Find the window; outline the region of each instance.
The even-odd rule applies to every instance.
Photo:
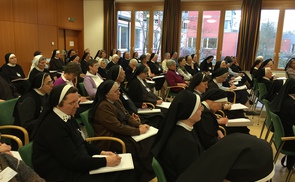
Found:
[[[203,43],[203,48],[208,49],[216,49],[217,47],[217,38],[204,38]]]
[[[118,19],[117,36],[117,43],[118,49],[122,52],[129,51],[130,45],[130,41],[131,23],[131,11],[119,11],[118,14]]]

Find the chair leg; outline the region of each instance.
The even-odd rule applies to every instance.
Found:
[[[264,103],[261,108],[260,113],[258,120],[258,124],[259,126],[260,119],[262,115],[263,107],[264,109]]]
[[[260,134],[259,138],[262,138],[262,136],[264,129],[266,125],[265,121],[264,121]]]
[[[289,170],[287,177],[285,182],[289,182],[294,171],[295,171],[294,166],[293,166],[291,170]]]

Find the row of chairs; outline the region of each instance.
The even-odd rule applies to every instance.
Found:
[[[295,140],[295,126],[293,126],[293,128],[294,136],[292,136],[286,137],[285,134],[283,126],[279,116],[271,111],[270,108],[270,104],[268,100],[264,99],[262,101],[266,109],[266,115],[267,115],[261,130],[260,137],[261,138],[266,127],[266,133],[264,137],[264,139],[268,141],[268,139],[271,133],[270,141],[269,139],[270,144],[274,144],[276,151],[274,158],[274,163],[276,163],[278,158],[280,154],[283,154],[289,156],[294,156],[295,158],[295,152],[289,150],[283,149],[283,147],[286,141],[288,141]],[[288,172],[286,182],[290,181],[292,174],[295,172],[294,167]]]

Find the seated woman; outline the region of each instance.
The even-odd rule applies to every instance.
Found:
[[[295,79],[295,58],[291,58],[286,65],[285,70],[289,78]]]
[[[124,87],[123,83],[125,79],[125,74],[123,68],[119,65],[114,65],[109,71],[107,76],[107,80],[112,80],[118,83],[120,91],[120,100],[127,111],[132,115],[132,113],[140,115],[139,116],[141,120],[141,123],[145,123],[155,127],[158,128],[163,118],[163,114],[161,113],[160,113],[138,114],[138,108],[136,106],[132,100],[128,95],[127,91]],[[143,102],[141,107],[139,108],[144,109],[146,109],[148,107],[146,103],[144,102]]]
[[[22,68],[18,63],[17,65],[17,60],[16,56],[12,53],[8,53],[5,55],[5,59],[6,63],[1,67],[1,71],[2,75],[6,77],[7,80],[12,83],[14,87],[15,87],[17,92],[21,95],[29,88],[29,82],[25,77],[25,75]]]
[[[292,131],[292,126],[295,125],[295,119],[294,121],[295,113],[295,80],[293,79],[288,79],[280,91],[277,97],[271,102],[270,106],[270,110],[275,113],[280,117],[281,123],[284,129],[284,132],[286,137],[290,136],[294,136],[293,129]],[[295,142],[294,140],[292,141],[286,141],[283,147],[283,150],[289,150],[295,152]],[[294,165],[295,163],[295,157],[293,156],[287,156],[287,167],[290,171]]]
[[[155,105],[159,105],[162,104],[163,100],[154,94],[153,89],[152,91],[146,81],[148,70],[149,69],[142,64],[138,66],[135,71],[134,76],[129,82],[129,89],[128,91],[131,98],[137,107],[140,108],[144,102],[149,102]]]
[[[106,63],[104,59],[99,59],[98,61],[99,69],[98,67],[98,72],[104,80],[107,76]]]
[[[39,73],[44,72],[49,73],[49,72],[46,68],[45,70],[46,64],[46,59],[45,57],[41,55],[36,55],[38,56],[35,56],[33,60],[33,64],[34,68],[30,71],[29,75],[29,79],[28,79],[31,84],[33,80],[36,74],[37,75]]]
[[[195,69],[195,65],[191,56],[192,55],[188,55],[185,57],[186,63],[185,68],[193,77],[198,71],[196,67]]]
[[[186,63],[186,61],[184,57],[180,57],[179,59],[178,57],[178,63],[179,65],[177,69],[177,72],[181,74],[179,75],[182,75],[185,81],[190,81],[192,77],[192,75],[187,71],[185,67]]]
[[[38,118],[42,112],[45,105],[46,100],[48,97],[48,95],[51,91],[53,86],[53,82],[49,74],[50,73],[46,73],[42,72],[43,73],[38,73],[34,78],[27,92],[19,98],[15,105],[13,115],[15,119],[14,124],[15,125],[24,127],[28,132],[29,136],[31,136],[36,123],[38,120]],[[15,131],[15,135],[19,137],[19,138],[23,140],[23,136],[22,132],[19,132]]]
[[[162,75],[166,72],[157,61],[158,59],[158,55],[154,53],[152,53],[150,57],[150,61],[147,62],[149,68],[151,73],[149,73],[150,75],[148,76],[153,77]],[[156,91],[161,90],[163,97],[164,91],[163,85],[165,81],[164,77],[162,77],[154,80],[155,82],[155,89],[158,90]]]
[[[272,80],[272,71],[270,67],[266,67],[261,70],[260,75],[258,81],[260,83],[264,83],[264,84],[266,87],[267,92],[264,98],[271,102],[277,95],[278,94],[280,90],[283,85],[283,81],[281,80]]]
[[[176,70],[176,64],[174,60],[168,60],[166,63],[168,70],[166,74],[166,79],[168,86],[178,86],[187,87],[188,85],[183,78],[183,76],[179,74]],[[171,88],[170,90],[177,93],[182,89],[180,88]]]
[[[63,74],[59,78],[54,81],[54,86],[60,85],[63,84],[68,84],[72,86],[76,86],[77,82],[76,80],[78,75],[81,73],[81,69],[79,65],[78,64],[74,62],[71,62],[66,65],[66,66]]]
[[[91,109],[89,113],[90,121],[93,127],[96,136],[112,136],[117,137],[121,139],[125,142],[126,146],[126,150],[131,153],[135,164],[135,169],[141,170],[142,174],[141,179],[145,181],[151,180],[154,176],[153,171],[151,167],[151,163],[152,159],[150,155],[150,148],[155,137],[148,138],[139,142],[135,142],[130,136],[139,135],[147,132],[149,128],[149,125],[140,123],[140,118],[135,114],[130,115],[126,109],[125,109],[120,100],[120,96],[119,85],[115,82],[111,80],[106,80],[100,85],[98,89]],[[101,141],[95,144],[99,148],[106,150],[117,151],[121,151],[117,144],[109,141]]]
[[[85,52],[81,59],[80,64],[81,70],[83,74],[87,74],[86,73],[88,69],[87,64],[88,60],[90,60],[90,53],[86,52],[86,54]]]
[[[50,96],[42,114],[39,119],[33,134],[33,146],[32,163],[36,172],[47,181],[83,181],[87,182],[108,181],[119,181],[122,179],[133,181],[138,181],[137,177],[133,174],[134,170],[109,173],[89,175],[89,171],[103,167],[110,167],[117,166],[121,161],[121,157],[110,151],[104,151],[86,142],[81,131],[72,115],[74,115],[79,105],[79,99],[77,89],[69,85],[58,85],[52,89]],[[106,155],[106,157],[98,158],[92,158],[96,154]]]
[[[199,95],[200,97],[204,92],[205,94],[207,87],[208,89],[208,81],[210,80],[209,76],[208,76],[204,73],[202,73],[200,72],[196,74],[192,79],[188,88],[188,90]]]
[[[259,59],[255,60],[255,61],[253,65],[250,70],[250,74],[252,75],[252,79],[255,79],[253,78],[257,79],[259,71],[258,71],[262,63],[263,62]]]
[[[49,70],[51,74],[52,79],[55,80],[61,76],[61,74],[60,74],[63,70],[63,66],[65,66],[65,65],[64,61],[60,58],[60,51],[58,49],[54,49],[56,50],[53,50],[51,60],[50,58],[49,66]]]
[[[195,124],[194,125],[195,131],[199,138],[201,143],[205,150],[206,150],[217,142],[222,138],[224,137],[224,135],[219,129],[219,124],[227,124],[227,118],[223,118],[222,120],[217,118],[215,114],[218,110],[221,110],[224,104],[228,101],[227,99],[227,95],[225,91],[215,88],[217,89],[212,89],[204,93],[201,97],[202,103],[201,103],[204,109],[201,116],[201,120]]]
[[[200,97],[197,95],[184,90],[175,97],[171,104],[162,126],[157,134],[152,153],[162,166],[166,177],[169,182],[177,181],[181,182],[206,181],[222,181],[225,179],[232,181],[255,181],[268,175],[273,171],[272,152],[271,146],[265,141],[252,136],[241,134],[233,134],[225,137],[205,152],[198,138],[195,134],[193,125],[201,119],[201,115],[203,108],[200,103]]]
[[[84,84],[85,90],[86,90],[89,97],[93,99],[94,98],[97,91],[98,86],[104,81],[102,77],[99,75],[98,70],[98,62],[97,60],[90,59],[87,63],[88,69],[85,77],[83,82]]]
[[[200,66],[200,70],[203,72],[206,72],[208,74],[213,71],[213,69],[212,60],[215,58],[213,57],[215,56],[211,55],[207,57],[201,62]]]

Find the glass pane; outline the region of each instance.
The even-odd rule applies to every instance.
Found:
[[[228,10],[224,12],[226,13],[225,14],[224,31],[222,49],[222,58],[224,58],[226,56],[235,56],[236,54],[238,39],[239,30],[241,15],[241,10]]]
[[[198,11],[183,11],[182,14],[182,23],[181,34],[180,51],[179,55],[182,56],[190,55],[196,53],[196,40],[198,21]]]
[[[158,61],[161,61],[161,50],[162,28],[163,15],[163,11],[154,11],[154,15],[153,36],[153,43],[152,52],[158,54]]]
[[[118,11],[118,17],[117,36],[117,40],[118,50],[122,51],[120,52],[130,51],[130,43],[131,25],[131,11]]]
[[[203,13],[202,32],[201,42],[200,59],[201,61],[205,58],[211,55],[213,55],[214,56],[213,63],[214,64],[216,60],[216,55],[218,38],[218,34],[220,18],[220,11],[204,11]]]
[[[257,53],[257,56],[263,56],[264,60],[271,58],[272,60],[274,57],[274,52],[276,37],[278,20],[279,14],[279,10],[262,10],[261,13],[260,28],[259,41],[259,45]]]
[[[285,68],[286,62],[287,64],[288,59],[295,56],[295,28],[293,23],[295,15],[295,10],[286,10],[285,13],[285,18],[284,20],[282,40],[280,51],[279,61],[278,68]]]
[[[135,14],[135,51],[137,51],[139,55],[145,54],[147,52],[148,44],[148,40],[149,22],[150,15],[149,11],[136,11]]]

